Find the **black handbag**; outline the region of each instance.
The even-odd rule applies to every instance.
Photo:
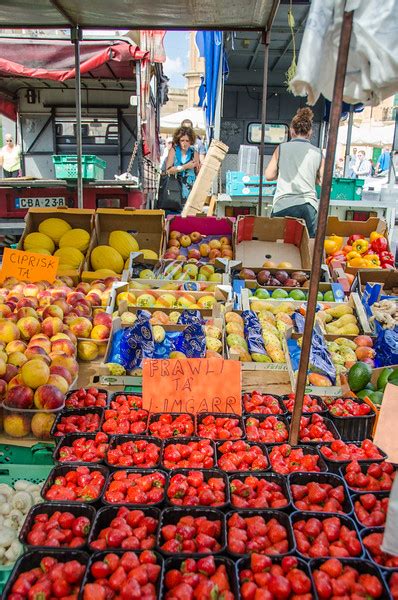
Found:
[[[162,175],[160,179],[158,199],[157,205],[158,209],[179,212],[182,210],[182,185],[178,176],[172,175]]]

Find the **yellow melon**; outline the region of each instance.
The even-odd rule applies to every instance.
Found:
[[[34,232],[27,235],[24,241],[24,250],[28,251],[35,252],[36,248],[48,250],[51,254],[54,252],[55,246],[53,240],[45,234],[38,232]]]
[[[140,252],[142,252],[145,259],[158,259],[158,254],[152,250],[150,249],[141,249]]]
[[[65,247],[60,248],[55,252],[54,256],[59,257],[60,264],[69,265],[73,268],[77,270],[84,260],[84,256],[81,251],[73,247],[69,247],[65,246]]]
[[[52,239],[54,243],[58,245],[61,238],[67,231],[71,230],[71,226],[65,220],[58,218],[49,218],[42,222],[39,226],[39,232],[43,233]]]
[[[105,269],[100,269],[95,271],[94,274],[94,275],[99,278],[114,277],[118,275],[112,270],[103,268]]]
[[[52,255],[50,251],[46,249],[42,248],[36,248],[35,247],[34,252],[40,254],[47,255],[51,256]]]
[[[90,241],[90,234],[86,230],[77,228],[75,229],[70,229],[60,238],[59,245],[60,248],[67,247],[72,247],[77,249],[84,253],[87,249]]]
[[[139,250],[139,246],[135,238],[129,233],[125,231],[116,230],[112,231],[109,237],[109,245],[117,251],[118,251],[124,260],[128,258],[131,252],[136,252]]]
[[[91,253],[91,265],[94,271],[102,269],[109,269],[113,271],[118,274],[122,272],[124,265],[124,261],[120,253],[113,248],[109,246],[104,245],[100,245],[93,249]]]

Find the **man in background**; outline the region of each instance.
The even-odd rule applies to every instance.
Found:
[[[3,178],[10,178],[19,177],[21,174],[21,150],[19,145],[14,144],[12,135],[8,133],[5,136],[5,141],[6,143],[0,151],[0,165],[3,169]]]
[[[354,147],[352,150],[352,153],[349,158],[348,167],[348,177],[351,178],[356,178],[354,171],[355,163],[356,165],[357,155],[356,157],[357,152],[357,148]]]
[[[372,174],[372,166],[371,162],[367,159],[364,151],[360,150],[357,154],[357,159],[355,165],[353,169],[355,176],[355,178],[366,178]]]
[[[390,168],[391,160],[391,150],[388,146],[384,146],[375,167],[375,174],[377,175],[384,174],[388,174]]]

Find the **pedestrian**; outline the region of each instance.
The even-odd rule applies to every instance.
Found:
[[[201,165],[203,163],[206,153],[206,149],[205,145],[200,136],[196,134],[195,149],[198,153],[200,162]],[[184,119],[181,124],[181,127],[186,127],[190,128],[194,130],[193,123],[190,119]]]
[[[173,138],[171,137],[167,137],[163,151],[160,159],[161,171],[165,173],[166,169],[167,158],[173,142]]]
[[[8,133],[5,136],[5,144],[0,151],[0,165],[3,169],[3,178],[10,178],[19,177],[21,173],[21,150],[19,145],[14,144],[12,135]]]
[[[200,167],[199,155],[194,146],[196,139],[195,133],[191,127],[180,127],[174,133],[172,146],[168,154],[166,169],[167,174],[171,175],[176,175],[181,184],[182,193],[181,206],[183,208],[195,181],[197,173]]]
[[[365,151],[361,150],[357,152],[357,157],[355,165],[353,169],[355,178],[366,178],[372,174],[372,165],[369,159],[366,159]]]
[[[383,148],[375,167],[375,174],[377,175],[384,174],[388,174],[390,168],[391,160],[391,148],[387,146],[383,147]]]
[[[354,167],[356,163],[357,158],[356,153],[357,155],[357,149],[355,146],[352,150],[352,155],[349,156],[348,169],[348,177],[351,178],[355,178]]]
[[[265,172],[265,176],[268,181],[278,180],[273,201],[272,217],[293,217],[303,219],[306,223],[310,237],[315,237],[318,209],[318,200],[316,192],[316,183],[321,184],[324,165],[324,160],[320,149],[310,143],[312,133],[313,113],[309,107],[299,109],[290,124],[290,141],[279,144],[274,152]]]
[[[340,178],[344,177],[344,159],[340,158],[335,164],[334,175],[334,177]]]

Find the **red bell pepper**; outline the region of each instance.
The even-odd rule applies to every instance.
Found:
[[[354,242],[355,241],[359,239],[365,239],[365,236],[361,234],[354,234],[350,236],[347,241],[347,245],[352,246]]]
[[[379,254],[382,252],[388,251],[388,242],[386,238],[384,237],[380,237],[371,242],[371,246],[372,250],[373,250]]]
[[[392,253],[388,251],[385,251],[380,253],[379,258],[380,256],[380,261],[382,268],[385,268],[394,267],[395,261],[395,259]]]

